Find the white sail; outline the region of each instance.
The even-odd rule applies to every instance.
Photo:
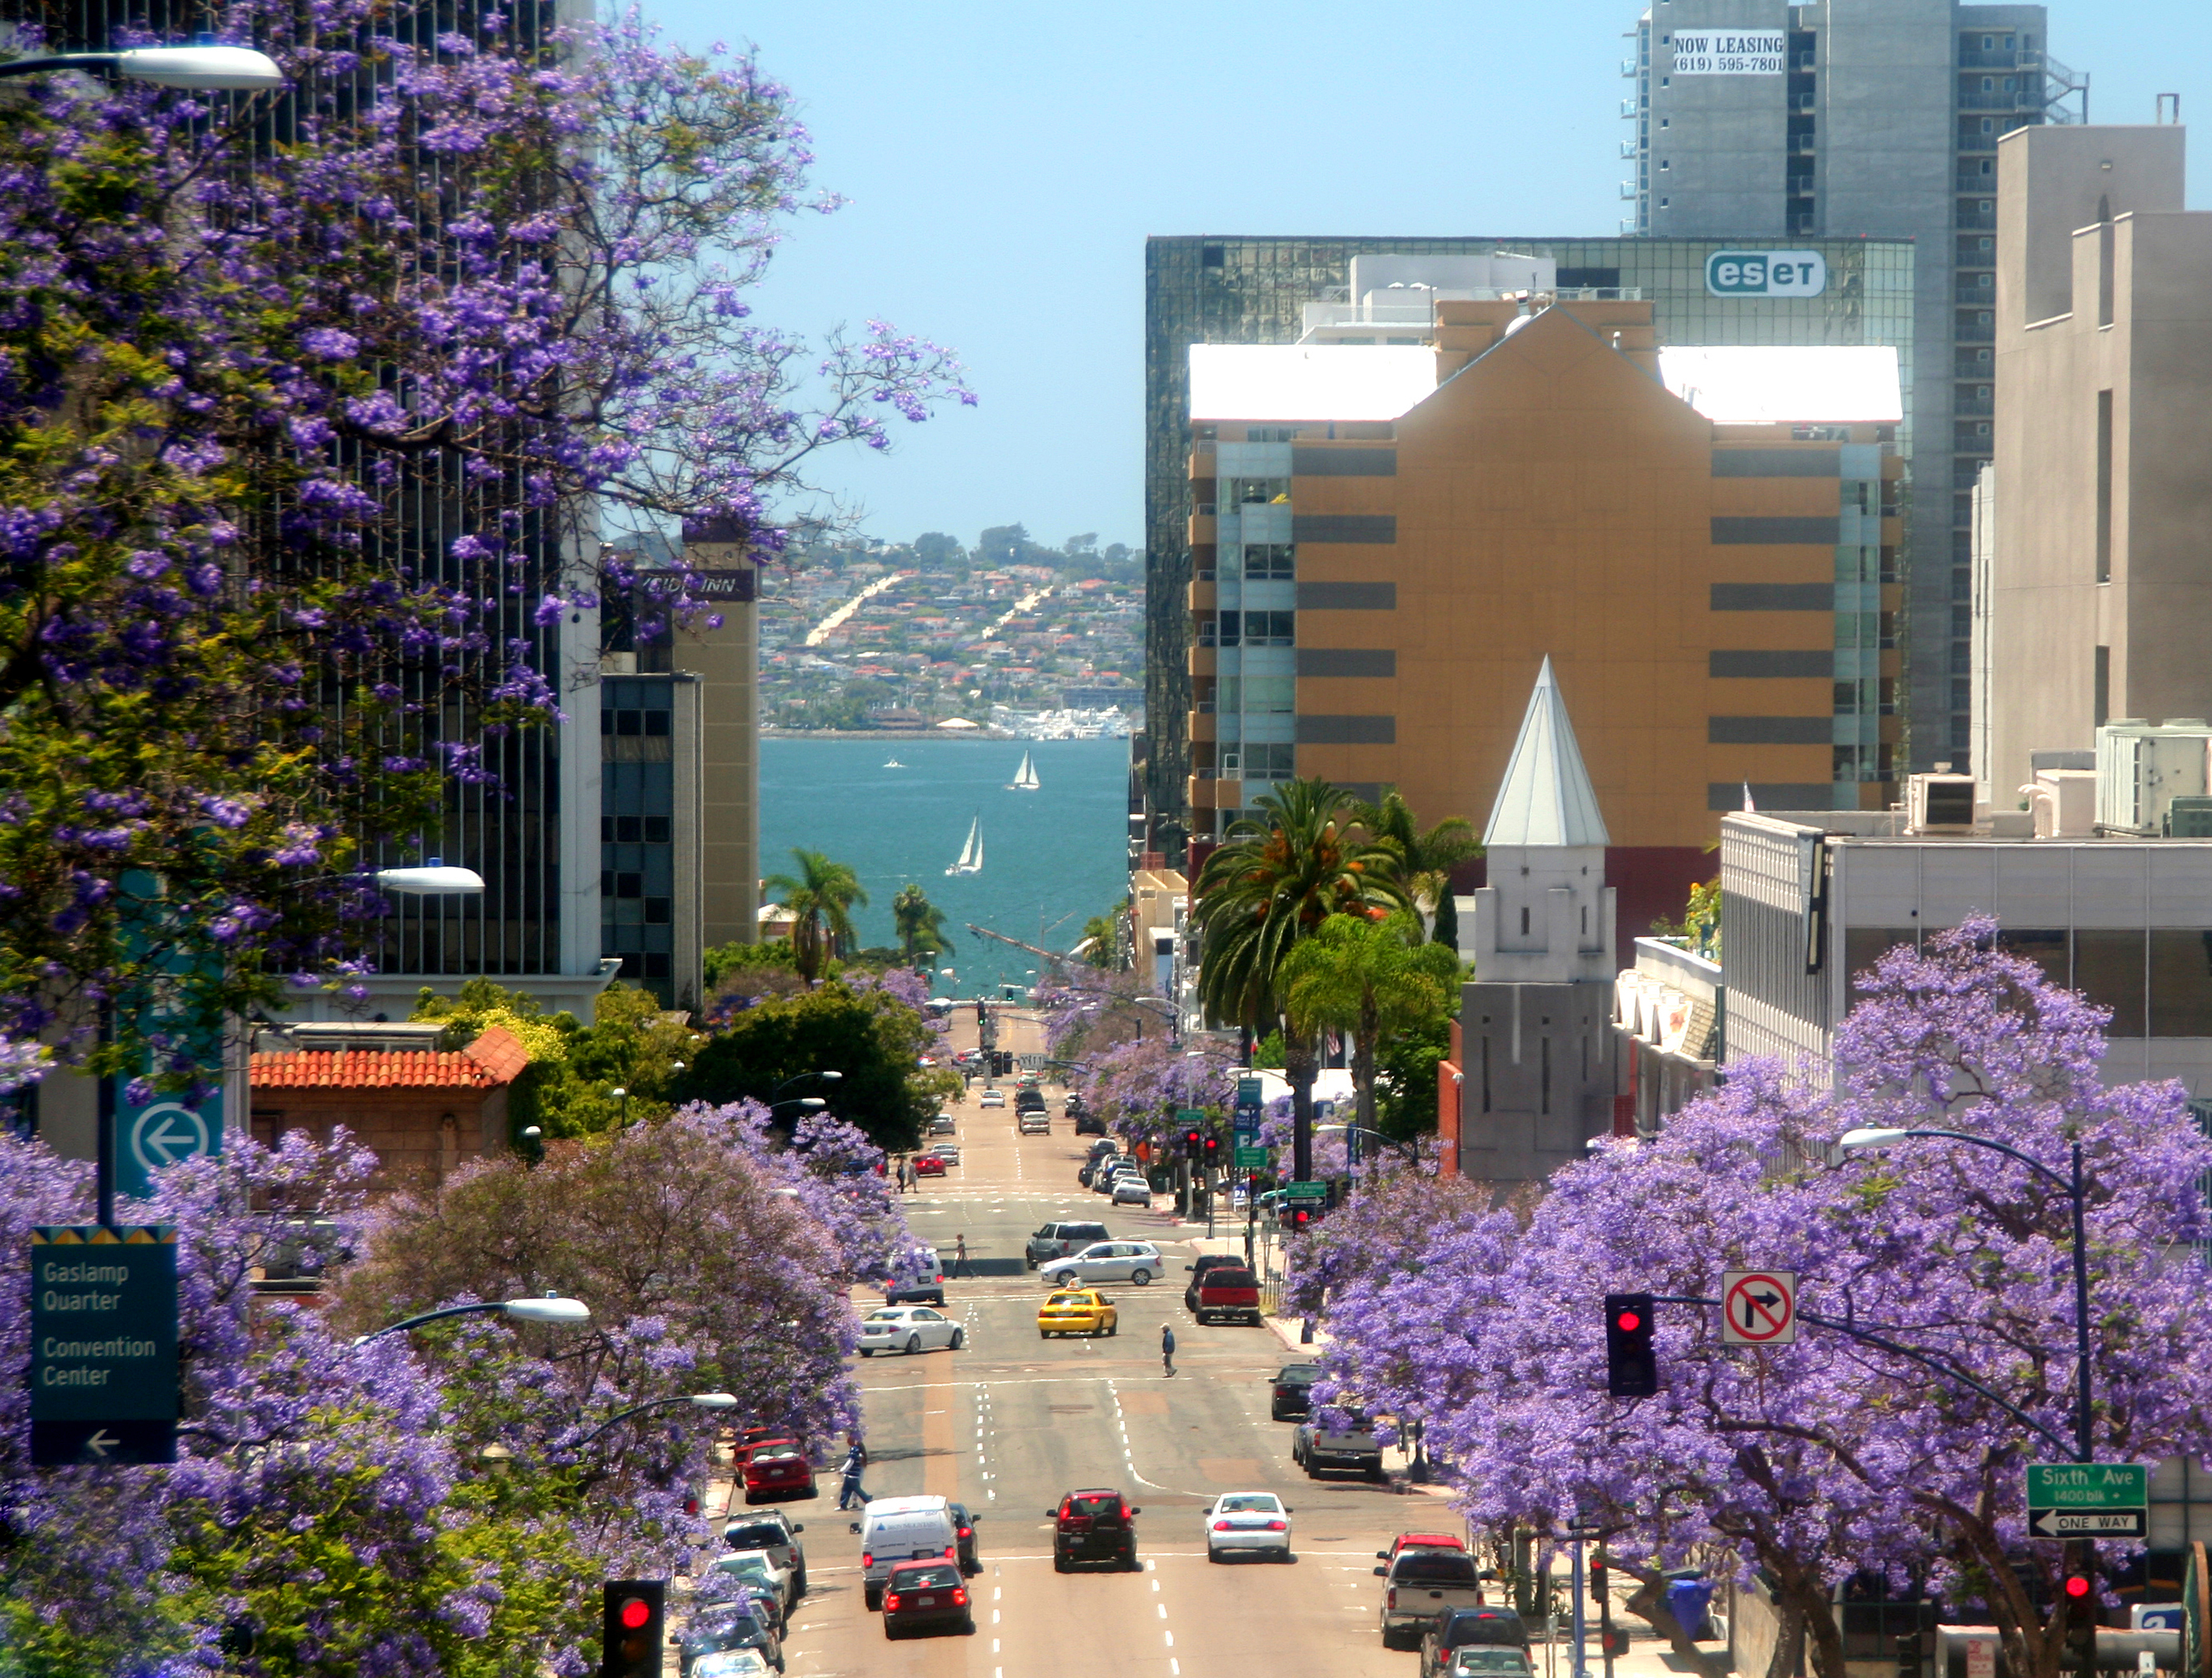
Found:
[[[1031,755],[1026,751],[1013,781],[1009,785],[1011,790],[1036,790],[1041,788],[1041,782],[1035,769]]]
[[[949,876],[974,874],[979,872],[982,866],[983,847],[980,829],[980,812],[978,812],[958,858],[943,872]]]

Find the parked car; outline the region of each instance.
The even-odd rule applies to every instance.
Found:
[[[901,1638],[917,1631],[949,1626],[966,1634],[976,1629],[969,1595],[957,1562],[938,1559],[902,1561],[891,1567],[880,1598],[885,1638]]]
[[[1484,1596],[1474,1559],[1462,1548],[1402,1548],[1373,1571],[1384,1583],[1379,1613],[1379,1631],[1385,1648],[1416,1647],[1431,1622],[1449,1611],[1484,1607]]]
[[[756,1650],[779,1674],[785,1669],[785,1657],[780,1636],[770,1627],[767,1615],[747,1602],[726,1602],[702,1608],[695,1614],[678,1643],[679,1673],[689,1678],[700,1672],[707,1658],[720,1653],[744,1649]]]
[[[857,1350],[865,1358],[877,1352],[901,1351],[910,1353],[939,1347],[960,1350],[964,1341],[964,1328],[936,1310],[925,1306],[884,1306],[873,1310],[860,1321]]]
[[[1255,1551],[1285,1561],[1291,1559],[1291,1510],[1270,1493],[1235,1493],[1220,1495],[1201,1519],[1209,1563],[1220,1561],[1225,1553]]]
[[[1086,1110],[1075,1113],[1075,1134],[1079,1136],[1087,1134],[1103,1137],[1105,1134],[1105,1122],[1103,1116]]]
[[[1312,1479],[1327,1471],[1361,1473],[1378,1480],[1384,1477],[1379,1440],[1368,1420],[1358,1412],[1337,1412],[1340,1420],[1333,1423],[1322,1417],[1310,1416],[1293,1431],[1291,1456]]]
[[[1017,1127],[1018,1135],[1050,1134],[1051,1124],[1049,1114],[1042,1109],[1018,1113]]]
[[[1103,1223],[1078,1221],[1047,1223],[1028,1238],[1024,1250],[1025,1266],[1035,1269],[1040,1263],[1066,1256],[1110,1238]]]
[[[1322,1375],[1321,1366],[1316,1363],[1301,1362],[1285,1365],[1271,1379],[1271,1419],[1275,1420],[1297,1420],[1309,1415],[1310,1409],[1310,1389]]]
[[[1217,1267],[1196,1280],[1197,1295],[1193,1314],[1199,1323],[1226,1321],[1260,1326],[1263,1322],[1257,1278],[1249,1268]]]
[[[764,1678],[775,1670],[758,1650],[750,1648],[719,1651],[702,1657],[691,1669],[691,1678]]]
[[[1081,1114],[1085,1110],[1085,1104],[1079,1093],[1070,1092],[1063,1098],[1063,1114],[1072,1117]]]
[[[793,1599],[805,1596],[809,1588],[804,1547],[799,1536],[805,1530],[803,1523],[793,1522],[781,1508],[772,1508],[730,1518],[725,1524],[722,1539],[726,1548],[736,1551],[759,1550],[766,1553],[792,1575]]]
[[[894,1279],[884,1289],[886,1306],[909,1303],[927,1303],[942,1308],[945,1302],[943,1264],[935,1249],[925,1247],[919,1249],[920,1257],[907,1273]]]
[[[1104,1164],[1091,1183],[1092,1191],[1110,1196],[1124,1179],[1133,1178],[1140,1183],[1145,1182],[1142,1166],[1133,1161],[1125,1161],[1116,1158]]]
[[[916,1157],[912,1166],[916,1178],[923,1176],[942,1176],[945,1175],[946,1168],[944,1160],[934,1154],[926,1152]]]
[[[1065,1496],[1057,1508],[1045,1512],[1054,1523],[1054,1560],[1055,1572],[1066,1572],[1079,1562],[1104,1561],[1129,1572],[1139,1568],[1133,1520],[1142,1509],[1127,1504],[1117,1490],[1094,1488],[1073,1491]]]
[[[1007,1104],[1004,1092],[994,1088],[983,1091],[979,1098],[979,1106],[982,1108],[993,1108],[1002,1109]]]
[[[964,1505],[956,1502],[947,1505],[955,1521],[959,1566],[963,1574],[969,1577],[978,1575],[981,1572],[975,1529],[975,1517]]]
[[[745,1501],[749,1505],[772,1498],[793,1497],[812,1498],[818,1494],[814,1469],[803,1443],[785,1438],[765,1441],[745,1450],[741,1463]]]
[[[1246,1268],[1245,1262],[1241,1256],[1229,1254],[1206,1254],[1184,1267],[1192,1279],[1187,1285],[1183,1301],[1187,1310],[1195,1310],[1198,1280],[1208,1271],[1218,1268]]]
[[[729,1552],[714,1558],[712,1571],[739,1580],[768,1614],[779,1638],[787,1634],[787,1615],[795,1599],[789,1574],[777,1566],[766,1551]]]
[[[1164,1273],[1165,1265],[1156,1245],[1148,1242],[1104,1241],[1095,1243],[1072,1255],[1040,1265],[1039,1272],[1049,1286],[1124,1281],[1138,1286],[1148,1286],[1153,1276]]]
[[[939,1494],[876,1499],[867,1504],[850,1529],[861,1539],[861,1562],[865,1606],[872,1612],[880,1608],[886,1583],[895,1565],[911,1560],[957,1562],[957,1535],[949,1501]]]
[[[1112,1336],[1117,1333],[1118,1309],[1103,1294],[1093,1289],[1066,1289],[1050,1293],[1039,1309],[1036,1320],[1041,1339],[1071,1334]]]
[[[1419,1678],[1443,1678],[1456,1650],[1473,1645],[1509,1648],[1527,1655],[1529,1650],[1528,1632],[1516,1614],[1507,1608],[1486,1607],[1449,1611],[1432,1620],[1421,1638]]]
[[[1152,1192],[1149,1183],[1139,1173],[1126,1173],[1115,1177],[1109,1196],[1112,1204],[1151,1207]]]

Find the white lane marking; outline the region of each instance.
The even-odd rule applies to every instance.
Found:
[[[1180,1669],[1179,1661],[1174,1657],[1170,1657],[1170,1664],[1171,1678],[1180,1678]]]
[[[993,1612],[993,1624],[998,1624],[1000,1620],[1000,1610],[994,1608]]]
[[[995,1638],[993,1642],[993,1649],[994,1656],[1000,1652],[1000,1640]]]
[[[1160,1589],[1159,1583],[1156,1578],[1151,1581],[1151,1590],[1157,1594]]]
[[[1171,1649],[1174,1645],[1174,1638],[1171,1631],[1164,1632],[1166,1646]]]
[[[1164,1603],[1156,1605],[1159,1618],[1164,1620],[1167,1618],[1167,1611]]]
[[[1000,1601],[1002,1596],[1002,1587],[994,1586],[993,1596],[994,1602]]]

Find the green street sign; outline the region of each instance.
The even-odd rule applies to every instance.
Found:
[[[2101,1537],[2140,1539],[2147,1535],[2148,1469],[2140,1464],[2031,1464],[2025,1468],[2030,1532],[2037,1539],[2061,1540]]]
[[[1269,1164],[1269,1150],[1264,1146],[1240,1146],[1235,1148],[1234,1166],[1239,1171],[1255,1171],[1266,1170]]]
[[[1284,1192],[1287,1199],[1296,1201],[1325,1201],[1328,1194],[1327,1183],[1310,1181],[1291,1182],[1284,1186]]]
[[[1176,1118],[1178,1124],[1185,1127],[1203,1126],[1206,1116],[1203,1110],[1193,1108],[1177,1109]]]
[[[1262,1080],[1256,1077],[1246,1076],[1237,1079],[1236,1104],[1240,1107],[1259,1108],[1262,1105],[1263,1086]]]
[[[37,1226],[29,1249],[32,1355],[28,1372],[33,1465],[158,1463],[173,1462],[178,1402],[178,1313],[174,1229],[169,1225],[98,1226]]]

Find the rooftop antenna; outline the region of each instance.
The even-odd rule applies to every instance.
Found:
[[[2159,93],[2155,97],[2155,122],[2160,125],[2179,125],[2179,122],[2180,93]]]

